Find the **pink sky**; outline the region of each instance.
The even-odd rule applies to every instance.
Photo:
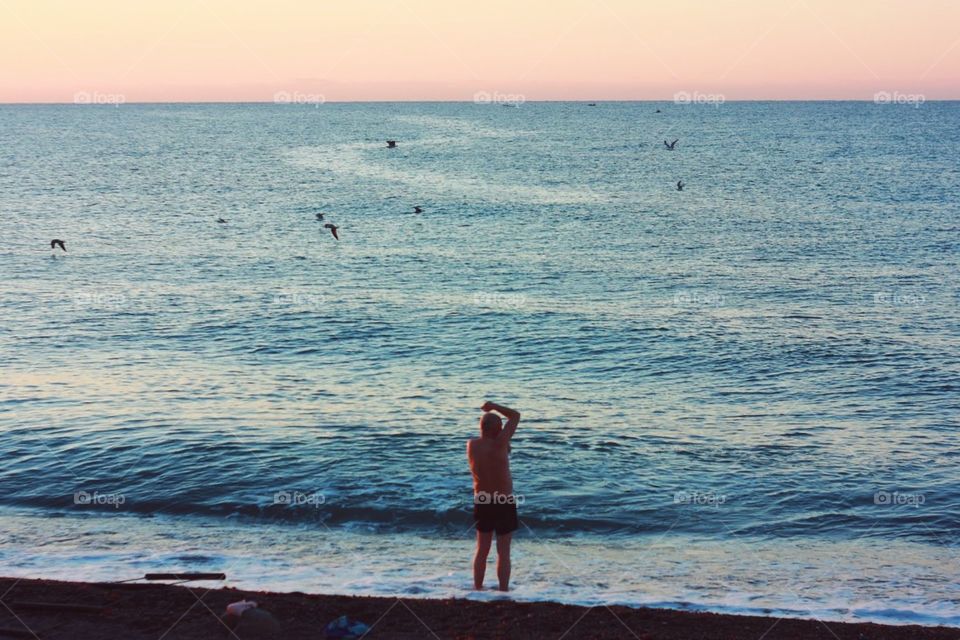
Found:
[[[305,100],[473,100],[476,94],[515,94],[527,100],[673,99],[676,92],[723,95],[724,99],[872,99],[876,92],[924,95],[925,100],[960,99],[960,0],[508,0],[211,0],[0,0],[0,102],[74,102],[76,96],[121,96],[123,101],[273,101],[277,92]]]

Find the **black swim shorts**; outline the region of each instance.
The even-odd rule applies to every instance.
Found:
[[[477,531],[484,532],[496,531],[498,535],[511,533],[519,528],[517,508],[515,503],[503,504],[480,504],[474,503],[474,518]]]

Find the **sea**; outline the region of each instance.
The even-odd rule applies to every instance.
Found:
[[[806,618],[960,626],[960,102],[740,102],[676,104],[672,102],[495,102],[479,103],[92,104],[0,106],[0,575],[114,581],[160,571],[222,571],[237,588],[370,595],[495,599],[507,596],[471,590],[472,496],[464,442],[477,434],[482,402],[492,400],[522,412],[511,460],[521,524],[514,540],[512,599],[592,605],[618,604]]]

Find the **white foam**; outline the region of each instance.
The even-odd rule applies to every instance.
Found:
[[[868,541],[813,541],[707,540],[678,535],[614,541],[609,539],[567,540],[539,538],[527,531],[518,534],[514,549],[514,587],[508,597],[494,591],[475,592],[471,588],[472,531],[451,537],[361,533],[327,529],[323,525],[283,526],[260,523],[228,525],[214,521],[116,516],[99,518],[49,517],[20,512],[5,512],[0,523],[9,534],[0,545],[0,555],[6,575],[74,580],[123,580],[151,571],[225,571],[229,585],[238,588],[357,595],[494,600],[506,597],[522,601],[550,601],[586,605],[615,604],[844,621],[960,626],[956,564],[945,548],[911,543],[875,544]],[[487,579],[494,586],[493,556]],[[91,539],[100,542],[91,553]]]

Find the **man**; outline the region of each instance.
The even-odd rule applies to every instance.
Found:
[[[520,419],[519,412],[488,401],[480,408],[484,413],[480,419],[480,437],[470,439],[467,444],[467,454],[474,485],[474,516],[477,535],[477,546],[473,562],[474,582],[475,589],[482,590],[488,555],[495,531],[497,544],[497,573],[500,591],[508,591],[511,568],[510,557],[510,545],[512,534],[518,527],[518,519],[509,464],[510,441],[516,430]],[[506,418],[506,426],[502,422],[501,415]]]

